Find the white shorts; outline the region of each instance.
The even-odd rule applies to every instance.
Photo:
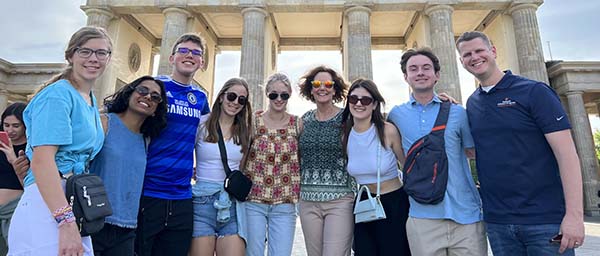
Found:
[[[58,244],[59,232],[57,224],[42,197],[36,183],[26,187],[11,220],[8,243],[9,249],[8,256],[56,256],[58,253]],[[85,256],[93,256],[93,250],[90,236],[82,237],[82,242]]]

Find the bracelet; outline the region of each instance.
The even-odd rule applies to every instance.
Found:
[[[59,216],[64,214],[69,211],[72,211],[72,207],[68,204],[64,206],[55,210],[52,214],[55,218]]]
[[[73,211],[69,211],[55,217],[55,221],[57,222],[59,227],[65,224],[66,223],[71,223],[75,221],[75,217]]]

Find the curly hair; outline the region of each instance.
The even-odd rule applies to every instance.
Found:
[[[216,96],[216,100],[213,104],[213,108],[206,122],[207,136],[203,138],[206,142],[214,143],[218,142],[217,126],[221,113],[224,94],[232,87],[236,85],[240,85],[244,87],[249,94],[249,86],[245,79],[241,78],[232,78],[227,80],[219,92]],[[241,145],[242,152],[249,147],[250,139],[250,132],[252,121],[251,117],[252,115],[250,101],[248,100],[240,112],[235,115],[232,130],[234,144]]]
[[[300,92],[299,92],[301,96],[314,103],[315,99],[311,92],[313,88],[312,86],[312,82],[314,78],[318,73],[323,72],[329,73],[332,77],[334,84],[335,93],[333,97],[333,103],[341,102],[345,99],[348,88],[348,85],[341,75],[333,69],[324,65],[320,65],[310,70],[301,77],[299,82]]]
[[[144,81],[150,80],[155,82],[160,88],[160,92],[162,100],[157,106],[153,116],[148,116],[144,121],[140,129],[141,133],[146,137],[154,138],[158,136],[163,129],[167,126],[167,98],[165,88],[163,82],[150,76],[143,76],[126,85],[125,85],[112,95],[107,96],[104,100],[104,105],[108,113],[121,113],[126,111],[129,107],[129,100],[136,87],[140,85]]]
[[[7,107],[3,113],[2,112],[0,123],[0,131],[4,131],[4,121],[6,117],[10,116],[14,116],[20,121],[22,125],[26,128],[23,120],[23,113],[26,107],[26,103],[20,102],[15,102]]]
[[[368,92],[374,100],[371,104],[375,104],[375,108],[372,113],[371,121],[374,125],[382,147],[386,148],[385,141],[385,135],[384,131],[385,123],[385,119],[382,110],[385,104],[385,100],[379,91],[376,84],[371,80],[364,78],[357,78],[352,84],[348,92],[349,96],[355,89],[362,88],[368,91]],[[347,152],[348,138],[354,124],[354,120],[350,111],[349,103],[347,100],[342,114],[343,134],[342,141],[343,151],[346,155]]]

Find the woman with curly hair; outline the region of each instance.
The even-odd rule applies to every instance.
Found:
[[[301,175],[301,183],[299,212],[307,250],[309,256],[349,255],[352,242],[352,236],[354,223],[353,208],[355,184],[354,180],[346,170],[346,161],[341,144],[342,130],[342,109],[333,104],[344,100],[348,89],[348,85],[337,71],[325,66],[319,66],[308,71],[300,80],[300,94],[305,98],[316,104],[316,109],[309,111],[302,116],[303,130],[299,140]]]
[[[102,177],[114,214],[105,218],[105,224],[102,230],[91,236],[95,255],[134,255],[135,230],[146,165],[147,145],[149,140],[157,136],[166,126],[167,99],[163,82],[150,76],[144,76],[135,80],[104,100],[104,104],[107,113],[100,116],[105,134],[104,146],[91,165],[90,172]]]

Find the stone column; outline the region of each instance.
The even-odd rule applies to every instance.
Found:
[[[1,91],[0,89],[0,113],[3,113],[6,108],[8,105],[8,96],[9,94],[7,90],[2,89]]]
[[[169,62],[169,57],[171,56],[173,44],[174,44],[178,37],[187,32],[187,20],[190,15],[189,12],[181,8],[170,7],[163,10],[163,13],[165,17],[162,37],[160,49],[160,58],[158,70],[158,75],[166,75],[171,74],[172,68]]]
[[[595,152],[592,133],[588,115],[585,109],[582,91],[571,91],[566,93],[569,107],[573,135],[580,161],[583,179],[584,205],[584,213],[587,215],[599,216],[600,214],[598,206],[598,198],[597,194],[599,189],[598,184],[599,179],[597,169],[598,171],[598,164]]]
[[[87,23],[88,26],[94,26],[101,27],[107,30],[110,24],[110,21],[115,17],[111,11],[109,9],[105,8],[91,8],[93,9],[89,9],[85,10],[86,15],[88,16]]]
[[[425,8],[425,14],[429,17],[430,25],[431,46],[434,53],[439,59],[441,68],[440,72],[441,78],[436,85],[436,92],[445,92],[456,99],[462,102],[461,97],[460,82],[458,74],[457,57],[456,53],[454,36],[452,24],[452,18],[453,8],[449,5],[433,5]]]
[[[600,99],[598,99],[594,102],[596,103],[596,107],[598,112],[598,116],[600,117]]]
[[[519,66],[520,74],[528,78],[535,80],[542,81],[549,84],[549,81],[543,55],[543,50],[539,32],[538,24],[536,15],[536,11],[538,7],[536,4],[515,4],[509,9],[509,13],[512,15],[513,21]]]
[[[371,35],[370,30],[370,17],[371,11],[369,8],[362,6],[354,6],[347,9],[345,12],[347,19],[348,34],[347,35],[347,49],[343,49],[349,54],[345,54],[348,58],[348,79],[350,82],[360,77],[372,79]]]
[[[243,29],[240,70],[240,76],[248,81],[250,88],[250,98],[253,109],[263,109],[263,103],[265,71],[265,34],[266,18],[268,14],[263,8],[251,7],[242,9],[241,13],[243,17]]]

